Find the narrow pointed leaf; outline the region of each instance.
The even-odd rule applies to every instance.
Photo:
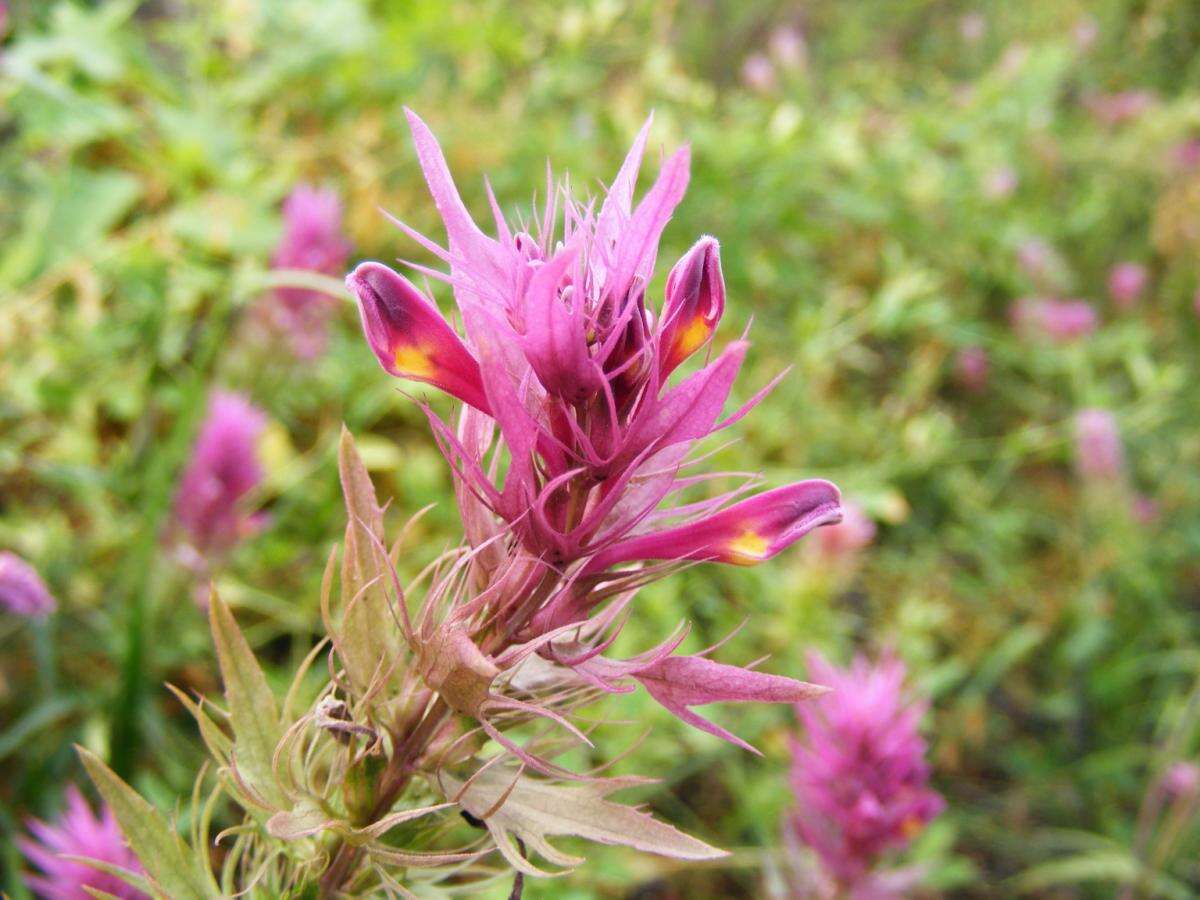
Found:
[[[220,896],[208,873],[202,871],[187,847],[162,815],[110,769],[98,757],[79,746],[77,750],[91,779],[112,811],[132,849],[163,896],[176,900],[217,900]]]

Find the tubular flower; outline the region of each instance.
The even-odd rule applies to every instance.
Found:
[[[294,189],[283,204],[284,233],[273,255],[272,264],[275,269],[297,269],[332,275],[343,272],[351,247],[342,234],[342,210],[337,194],[332,189],[321,189],[301,184]],[[301,288],[290,287],[276,289],[272,319],[288,335],[294,352],[300,359],[315,359],[325,350],[327,325],[332,306],[331,300],[322,293]]]
[[[708,499],[685,504],[679,494],[715,476],[682,475],[697,442],[733,424],[757,404],[765,390],[730,415],[724,410],[749,344],[735,340],[680,378],[672,374],[713,340],[727,301],[717,240],[705,235],[670,269],[662,305],[655,312],[647,297],[661,236],[689,181],[689,151],[685,146],[667,157],[656,181],[636,205],[633,192],[651,124],[644,125],[602,201],[578,201],[552,181],[530,231],[509,226],[490,193],[496,236],[485,234],[466,211],[437,141],[419,117],[408,113],[419,161],[448,235],[445,248],[396,222],[449,270],[417,269],[451,285],[464,332],[462,336],[411,283],[381,263],[363,262],[346,279],[357,299],[368,343],[388,373],[437,387],[467,404],[456,429],[426,408],[433,430],[456,478],[460,508],[472,550],[471,570],[482,591],[466,606],[566,674],[605,690],[630,690],[639,682],[689,722],[686,703],[648,674],[674,647],[622,662],[600,657],[620,626],[609,612],[628,602],[636,588],[683,561],[709,561],[750,566],[773,557],[813,529],[841,518],[839,491],[826,481],[806,481],[741,499],[751,481]],[[425,646],[449,646],[442,637],[427,637]]]
[[[191,459],[181,479],[175,500],[175,524],[185,539],[193,564],[202,565],[260,529],[264,523],[262,516],[247,516],[239,506],[245,496],[261,482],[264,474],[259,460],[258,443],[266,424],[266,415],[238,393],[215,391],[210,398],[206,416],[193,449]]]
[[[1143,265],[1132,262],[1124,262],[1113,267],[1109,274],[1108,281],[1108,290],[1115,304],[1124,311],[1133,307],[1143,294],[1148,282],[1148,272]]]
[[[873,665],[860,656],[848,669],[838,669],[816,654],[810,655],[810,673],[833,691],[815,702],[795,706],[805,728],[806,739],[793,745],[792,787],[797,802],[790,825],[797,837],[813,849],[827,874],[851,896],[871,884],[885,884],[877,868],[886,852],[905,846],[944,806],[942,798],[928,787],[930,770],[925,760],[926,746],[917,729],[926,704],[905,698],[905,666],[891,655]]]
[[[93,895],[85,888],[91,888],[122,900],[138,900],[147,896],[114,875],[103,872],[83,862],[62,857],[67,856],[84,857],[117,866],[135,873],[142,873],[142,868],[129,848],[111,811],[106,807],[97,815],[77,788],[71,785],[66,792],[66,809],[54,825],[34,819],[27,822],[31,837],[17,838],[17,846],[30,864],[37,869],[37,874],[27,875],[25,881],[29,888],[47,900],[89,900]]]

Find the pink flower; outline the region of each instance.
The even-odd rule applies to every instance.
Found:
[[[1080,51],[1085,52],[1093,46],[1099,35],[1099,25],[1092,16],[1084,16],[1079,19],[1072,28],[1072,36],[1076,46]]]
[[[750,88],[761,93],[769,93],[775,89],[777,82],[775,70],[769,58],[765,54],[756,53],[746,58],[743,64],[741,72],[742,81]]]
[[[1140,117],[1155,101],[1154,94],[1143,90],[1129,90],[1112,94],[1093,94],[1084,98],[1084,104],[1098,122],[1111,127],[1123,124]]]
[[[34,618],[44,617],[55,609],[56,603],[40,576],[32,566],[14,553],[3,551],[0,555],[0,607],[17,615]]]
[[[983,186],[984,195],[989,199],[996,200],[1004,199],[1012,195],[1018,186],[1018,179],[1016,171],[1010,166],[1005,165],[994,168],[986,175]]]
[[[1194,797],[1200,790],[1200,766],[1190,761],[1181,760],[1173,763],[1164,774],[1162,781],[1163,788],[1167,794],[1173,797]]]
[[[802,70],[807,66],[808,54],[807,44],[803,33],[798,28],[790,26],[780,26],[772,32],[768,41],[768,46],[771,57],[780,68],[785,71],[797,71]]]
[[[262,517],[246,515],[240,507],[242,499],[262,481],[263,473],[258,451],[258,442],[266,424],[266,415],[238,393],[215,391],[210,397],[207,414],[193,449],[191,459],[182,477],[175,499],[175,524],[183,533],[198,566],[231,549],[243,539],[259,530],[264,523]]]
[[[905,665],[888,654],[875,666],[860,656],[847,670],[834,667],[817,654],[810,655],[810,675],[833,691],[811,703],[795,705],[805,729],[806,740],[794,742],[791,782],[797,804],[791,822],[796,835],[814,850],[827,872],[851,896],[858,887],[879,881],[876,869],[887,852],[904,847],[944,808],[942,798],[928,787],[930,771],[925,759],[926,745],[917,728],[927,705],[905,697]]]
[[[990,366],[988,355],[983,348],[976,346],[969,346],[961,349],[955,359],[955,374],[958,381],[965,389],[973,393],[981,393],[986,389],[989,377]]]
[[[1037,238],[1032,238],[1022,242],[1017,249],[1017,262],[1022,271],[1037,284],[1043,287],[1052,283],[1059,278],[1065,266],[1061,256],[1049,243]]]
[[[1190,170],[1200,165],[1200,139],[1191,138],[1176,145],[1171,152],[1171,157],[1175,165],[1181,169]]]
[[[817,531],[817,544],[824,555],[831,557],[848,556],[869,545],[874,538],[877,530],[875,522],[867,515],[860,505],[852,501],[845,501],[842,506],[843,514],[842,521]]]
[[[1148,281],[1148,274],[1146,268],[1138,263],[1124,262],[1113,267],[1109,274],[1108,281],[1108,290],[1114,302],[1119,308],[1127,310],[1133,306],[1141,296],[1145,289]]]
[[[54,825],[31,819],[27,824],[32,837],[18,838],[16,844],[26,859],[39,873],[25,876],[26,884],[45,900],[88,900],[92,896],[84,888],[89,887],[125,900],[141,900],[145,895],[120,879],[81,862],[63,859],[63,855],[86,857],[114,865],[142,875],[144,871],[127,845],[112,812],[105,806],[98,817],[77,788],[71,785],[66,792],[66,809]]]
[[[330,189],[319,189],[306,185],[298,185],[283,204],[285,230],[272,258],[273,267],[279,269],[297,269],[333,275],[343,272],[351,247],[342,234],[341,205],[336,193]],[[321,293],[301,288],[278,288],[274,295],[273,320],[288,335],[296,355],[302,359],[313,359],[323,354],[327,336],[327,324],[333,301]]]
[[[1092,306],[1084,300],[1062,300],[1042,298],[1022,298],[1014,303],[1010,311],[1010,319],[1017,331],[1028,336],[1044,336],[1061,343],[1069,342],[1093,333],[1098,325],[1098,318]]]
[[[1109,480],[1119,476],[1124,470],[1124,452],[1117,422],[1112,413],[1102,409],[1093,408],[1079,411],[1075,419],[1075,449],[1077,470],[1084,479],[1097,481]]]
[[[987,27],[987,19],[982,13],[975,11],[961,15],[959,22],[959,34],[965,42],[973,44],[978,43],[986,35]]]
[[[448,236],[444,248],[397,221],[397,225],[450,270],[416,269],[452,287],[462,334],[410,280],[378,262],[363,262],[346,279],[357,299],[368,343],[387,373],[438,388],[464,403],[457,428],[423,407],[454,475],[462,520],[486,589],[472,603],[502,632],[603,691],[631,690],[639,683],[683,720],[710,731],[688,707],[717,700],[790,702],[812,688],[794,680],[739,669],[697,657],[670,656],[681,636],[630,660],[613,660],[599,654],[611,644],[637,588],[685,562],[756,565],[778,554],[815,528],[841,517],[839,491],[825,480],[806,480],[745,497],[754,484],[742,477],[738,486],[686,503],[680,493],[714,478],[685,470],[698,442],[734,424],[758,404],[772,383],[730,414],[724,410],[749,345],[742,339],[714,348],[727,301],[717,240],[703,235],[669,271],[661,304],[649,299],[661,236],[689,182],[690,153],[685,146],[667,157],[654,184],[635,205],[634,190],[649,132],[648,120],[602,200],[576,201],[566,185],[548,184],[546,207],[526,218],[530,232],[509,225],[489,189],[496,236],[485,233],[466,210],[435,137],[414,113],[408,113],[418,157]]]
[[[1157,501],[1151,497],[1141,493],[1134,495],[1131,505],[1131,512],[1134,520],[1143,525],[1151,525],[1158,521],[1161,515],[1161,509]]]

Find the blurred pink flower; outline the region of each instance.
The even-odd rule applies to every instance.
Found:
[[[1130,90],[1111,94],[1092,94],[1085,97],[1083,103],[1097,121],[1108,126],[1117,126],[1136,119],[1149,109],[1156,99],[1153,93],[1143,90]]]
[[[319,189],[306,185],[298,185],[283,203],[284,232],[272,258],[272,266],[277,269],[297,269],[337,276],[343,272],[351,247],[342,234],[342,211],[337,194],[331,189]],[[324,352],[329,314],[335,301],[322,293],[301,288],[288,287],[275,290],[271,317],[279,329],[288,335],[294,354],[303,359],[314,359]]]
[[[1098,318],[1092,306],[1084,300],[1062,300],[1043,298],[1020,298],[1010,308],[1010,320],[1017,331],[1027,336],[1042,335],[1058,342],[1068,342],[1093,333],[1098,326]]]
[[[770,59],[764,54],[756,53],[746,58],[742,66],[741,75],[743,82],[752,89],[759,92],[766,93],[773,91],[776,86],[776,74]]]
[[[973,393],[980,393],[986,389],[989,377],[990,366],[988,355],[982,347],[976,346],[969,346],[961,349],[958,353],[955,360],[955,374],[958,381],[965,389]]]
[[[833,690],[829,695],[794,707],[806,730],[806,740],[793,742],[791,783],[796,802],[791,824],[797,836],[814,850],[826,871],[852,897],[860,886],[880,883],[876,869],[887,852],[907,845],[945,806],[941,797],[927,786],[931,772],[925,759],[926,745],[917,728],[927,705],[905,695],[906,666],[889,653],[875,665],[859,656],[847,670],[834,667],[818,654],[810,654],[810,677]]]
[[[1092,16],[1083,16],[1073,25],[1072,36],[1076,46],[1080,50],[1085,52],[1093,46],[1099,35],[1099,25]]]
[[[264,522],[263,516],[248,516],[239,508],[243,498],[262,481],[263,473],[257,445],[266,424],[266,415],[242,396],[233,392],[214,391],[210,398],[206,417],[193,448],[191,459],[181,479],[175,500],[175,524],[184,534],[190,551],[195,557],[191,562],[200,567],[211,557],[228,551],[243,539],[259,530]]]
[[[1024,241],[1017,247],[1017,262],[1023,273],[1043,287],[1056,279],[1065,267],[1062,257],[1050,244],[1040,238],[1032,238]]]
[[[0,553],[0,607],[18,615],[34,618],[44,617],[55,609],[56,603],[37,571],[27,562],[12,552],[4,551]]]
[[[1200,766],[1193,762],[1181,760],[1173,763],[1164,774],[1162,781],[1162,785],[1167,794],[1174,797],[1194,797],[1200,789]]]
[[[1079,411],[1075,418],[1075,448],[1077,469],[1082,477],[1089,480],[1109,480],[1120,475],[1124,468],[1124,452],[1117,421],[1111,412],[1096,407]]]
[[[46,900],[88,900],[92,895],[84,888],[89,887],[124,900],[138,900],[146,896],[115,876],[100,871],[84,863],[63,859],[63,855],[86,857],[121,867],[140,874],[144,871],[127,845],[112,812],[105,806],[98,817],[79,790],[73,785],[66,789],[66,808],[54,825],[31,819],[27,824],[32,837],[17,838],[16,844],[29,863],[36,867],[39,873],[26,875],[25,880],[30,889]]]
[[[1131,510],[1134,520],[1143,525],[1150,525],[1157,521],[1162,513],[1157,501],[1150,497],[1143,494],[1138,494],[1133,498]]]
[[[1108,276],[1108,290],[1115,304],[1120,308],[1126,310],[1132,307],[1142,295],[1148,283],[1148,273],[1145,267],[1140,264],[1132,262],[1122,262],[1113,267]]]
[[[807,66],[808,55],[807,44],[803,34],[798,28],[791,26],[780,26],[772,32],[768,41],[768,47],[771,58],[783,71],[801,71]]]
[[[1171,151],[1171,159],[1177,167],[1184,169],[1192,169],[1200,165],[1200,139],[1190,138],[1174,146]]]
[[[959,20],[959,33],[963,40],[972,44],[977,43],[985,36],[987,29],[987,18],[980,12],[975,11],[962,15]]]
[[[817,545],[825,556],[842,556],[851,554],[869,545],[875,537],[877,529],[875,522],[868,516],[859,504],[846,500],[842,504],[843,514],[842,521],[825,527],[816,532]]]
[[[1004,165],[995,168],[988,172],[984,179],[983,188],[984,195],[989,199],[997,200],[1006,198],[1012,195],[1016,189],[1018,184],[1017,172],[1010,166]]]

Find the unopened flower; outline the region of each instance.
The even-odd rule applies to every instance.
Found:
[[[56,603],[37,571],[26,561],[12,552],[4,551],[0,553],[0,607],[14,614],[34,618],[43,617],[55,609]]]
[[[810,673],[818,682],[833,688],[831,693],[815,701],[795,706],[806,732],[803,740],[794,743],[791,782],[796,802],[791,824],[798,837],[813,849],[827,873],[850,895],[867,884],[881,884],[878,868],[885,855],[908,844],[943,808],[943,800],[928,785],[930,770],[925,759],[926,745],[917,728],[927,705],[906,696],[904,664],[890,655],[873,664],[860,657],[847,669],[838,669],[814,653],[810,658]]]
[[[741,72],[742,81],[750,88],[761,93],[769,93],[775,89],[777,82],[775,71],[770,59],[765,54],[757,53],[746,58],[743,64]]]
[[[1189,798],[1195,796],[1200,790],[1200,766],[1193,762],[1184,760],[1180,760],[1173,763],[1164,774],[1162,781],[1163,788],[1169,796]]]
[[[329,275],[340,274],[344,269],[351,248],[343,235],[341,203],[333,189],[321,189],[299,184],[283,203],[284,232],[272,258],[273,267],[279,269],[298,269]],[[328,320],[334,301],[322,293],[298,287],[278,288],[274,293],[273,320],[288,336],[295,354],[302,359],[312,359],[323,353],[327,338]]]
[[[1093,333],[1098,325],[1098,318],[1092,305],[1083,300],[1063,300],[1043,298],[1022,298],[1014,303],[1010,311],[1010,318],[1017,331],[1029,336],[1043,336],[1060,343],[1072,341]]]
[[[817,532],[817,545],[825,556],[832,557],[848,556],[869,545],[874,539],[877,529],[875,522],[868,516],[860,505],[852,501],[843,501],[843,516],[841,522],[829,526]]]
[[[26,884],[40,897],[50,900],[88,900],[92,895],[85,888],[91,888],[124,900],[138,900],[146,896],[114,875],[102,872],[83,862],[62,858],[66,856],[87,857],[140,874],[143,869],[126,843],[112,812],[105,806],[97,816],[77,787],[69,786],[66,792],[66,808],[54,825],[34,819],[27,822],[31,837],[17,838],[17,846],[36,872],[25,876]]]
[[[976,346],[969,346],[961,349],[955,357],[955,375],[959,383],[967,390],[973,393],[980,393],[986,389],[988,381],[990,368],[988,355],[982,347]]]
[[[264,475],[259,456],[258,444],[266,424],[266,415],[238,393],[215,391],[210,397],[206,416],[194,445],[190,461],[181,479],[175,500],[175,524],[188,544],[197,564],[229,550],[243,539],[258,531],[264,523],[263,517],[247,515],[240,505],[246,495],[260,483]]]
[[[1140,264],[1132,262],[1123,262],[1113,267],[1109,274],[1108,281],[1108,290],[1115,304],[1122,309],[1129,309],[1139,300],[1148,283],[1148,274],[1146,268]]]
[[[1117,422],[1111,411],[1095,408],[1080,410],[1075,419],[1075,444],[1076,466],[1081,476],[1088,480],[1098,481],[1111,479],[1120,475],[1124,468],[1124,451]]]
[[[1139,493],[1134,496],[1131,502],[1131,512],[1134,520],[1143,525],[1151,525],[1158,521],[1162,513],[1159,503],[1152,497]]]

